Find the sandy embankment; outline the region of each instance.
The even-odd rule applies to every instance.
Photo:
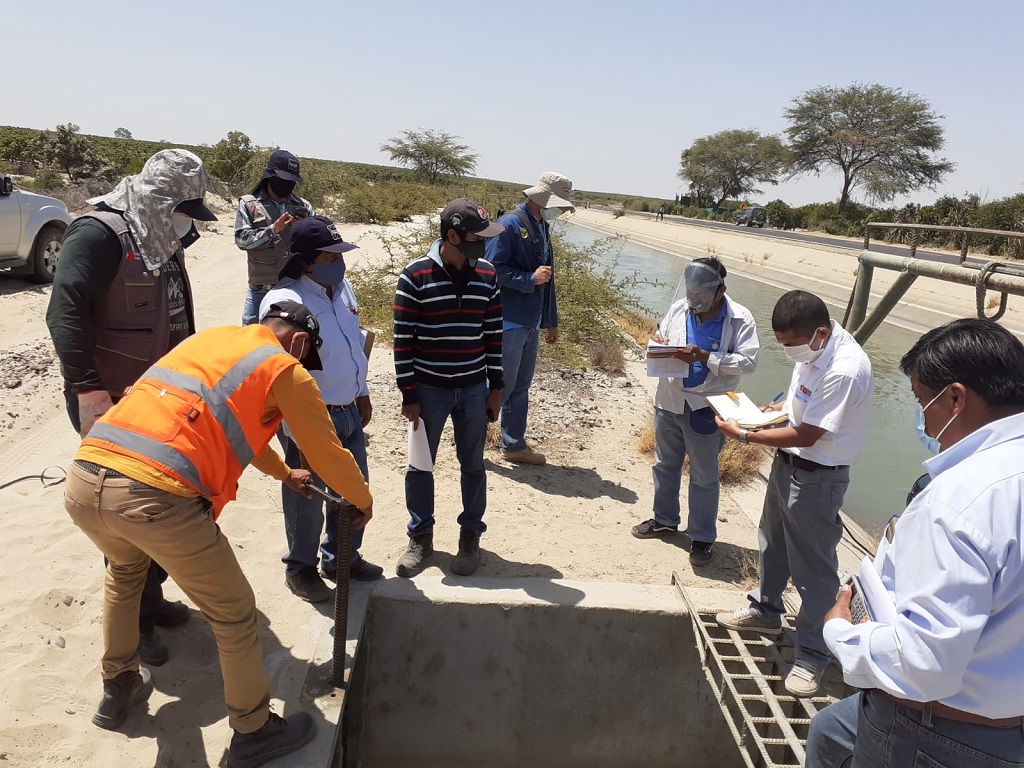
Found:
[[[197,613],[185,628],[161,632],[173,651],[170,662],[154,670],[155,691],[146,714],[131,717],[125,734],[104,733],[88,723],[100,693],[102,561],[92,544],[72,525],[61,507],[62,489],[25,481],[1,491],[0,539],[4,544],[0,584],[0,706],[0,761],[9,766],[217,765],[229,739],[215,648],[209,628]],[[743,581],[744,562],[756,556],[756,539],[748,514],[760,511],[761,489],[757,486],[729,490],[723,497],[717,564],[696,575],[688,564],[681,542],[642,542],[629,536],[628,527],[649,515],[652,497],[649,462],[635,452],[635,436],[650,411],[649,396],[636,379],[552,371],[539,378],[530,440],[551,460],[547,468],[512,467],[489,451],[487,532],[480,576],[559,578],[666,585],[675,570],[692,585],[729,587]],[[77,443],[63,411],[59,375],[43,320],[50,290],[0,275],[0,483],[69,462]],[[306,705],[296,699],[316,648],[331,623],[324,614],[288,593],[279,560],[285,546],[278,487],[269,479],[250,469],[243,477],[238,500],[227,508],[220,522],[256,592],[265,651],[278,713]],[[389,350],[378,346],[370,360],[374,418],[368,430],[371,482],[375,495],[375,518],[366,532],[363,556],[386,567],[389,579],[406,542],[403,486],[405,438]],[[245,288],[245,262],[230,237],[231,212],[224,212],[220,223],[187,252],[199,327],[238,322]],[[458,481],[453,446],[445,439],[437,465],[437,558],[427,574],[447,573],[457,543]],[[343,234],[363,247],[351,261],[384,258],[373,229],[349,225]],[[168,585],[169,597],[183,599],[177,587]]]

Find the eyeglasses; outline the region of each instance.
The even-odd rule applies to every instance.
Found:
[[[305,323],[306,330],[309,334],[315,349],[318,350],[321,348],[323,341],[319,334],[319,326],[318,322],[312,314],[306,316]]]

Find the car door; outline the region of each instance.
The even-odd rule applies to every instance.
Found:
[[[0,195],[0,260],[14,256],[17,252],[22,235],[22,218],[19,191],[15,190],[10,196]]]

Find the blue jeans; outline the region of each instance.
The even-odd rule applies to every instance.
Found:
[[[525,439],[529,402],[529,392],[534,375],[539,345],[539,329],[535,328],[518,327],[504,330],[502,338],[502,362],[505,387],[502,392],[501,427],[504,451],[509,452],[525,450],[527,446]]]
[[[716,428],[712,434],[700,434],[693,429],[690,423],[691,408],[687,404],[682,415],[655,407],[655,464],[652,471],[655,491],[653,506],[654,518],[660,524],[676,527],[680,524],[680,498],[681,474],[685,457],[689,455],[690,463],[689,474],[687,535],[694,541],[713,543],[717,537],[717,521],[720,493],[719,454],[725,442],[724,435]]]
[[[876,691],[865,691],[839,701],[820,711],[812,720],[808,736],[805,768],[969,768],[1024,768],[1024,734],[1020,727],[1000,728],[962,723],[933,716],[930,721],[922,713],[900,705]]]
[[[286,572],[293,575],[304,567],[317,565],[318,556],[328,568],[337,558],[337,512],[333,505],[329,506],[326,516],[326,534],[321,544],[320,538],[325,524],[324,502],[317,498],[308,499],[282,484],[282,498],[288,553],[281,559],[286,565]],[[329,409],[329,413],[342,446],[350,452],[368,483],[368,472],[365,439],[358,410],[353,404],[343,410]],[[285,463],[294,468],[299,466],[299,447],[292,439],[285,438]],[[353,530],[350,563],[360,558],[358,550],[363,540],[363,529]],[[322,490],[326,485],[315,473],[312,481]]]
[[[486,508],[486,474],[483,455],[488,422],[486,404],[489,388],[485,381],[477,384],[459,388],[442,388],[418,385],[417,391],[421,408],[419,429],[425,429],[431,456],[435,462],[443,428],[450,414],[453,425],[457,456],[461,470],[461,490],[463,510],[457,520],[464,532],[482,533],[487,529],[482,519]],[[432,532],[434,525],[434,472],[421,471],[409,466],[405,478],[406,503],[411,518],[408,528],[409,536],[415,536]]]
[[[273,286],[265,285],[249,286],[243,306],[242,320],[241,323],[244,326],[259,322],[259,310],[262,302]]]
[[[785,612],[782,596],[791,576],[801,598],[801,605],[796,624],[796,659],[814,668],[825,666],[832,658],[824,642],[822,631],[824,617],[834,604],[839,587],[837,547],[843,532],[839,511],[849,483],[849,467],[808,471],[785,463],[777,453],[772,465],[759,526],[759,585],[747,596],[756,612],[766,616],[781,615]]]

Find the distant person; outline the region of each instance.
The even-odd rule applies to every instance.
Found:
[[[318,369],[320,339],[316,320],[304,306],[284,301],[270,309],[261,325],[209,328],[184,341],[145,372],[123,399],[100,418],[83,442],[68,473],[65,507],[71,519],[110,560],[104,592],[102,679],[104,695],[91,722],[102,729],[119,730],[133,708],[144,704],[154,688],[149,670],[139,667],[135,618],[150,557],[156,557],[209,621],[216,641],[232,737],[225,762],[229,766],[255,766],[299,748],[314,736],[314,720],[306,711],[283,718],[270,711],[270,689],[264,665],[254,593],[236,559],[233,546],[216,522],[224,507],[235,498],[239,479],[249,463],[301,492],[311,473],[288,467],[269,445],[284,418],[314,469],[330,487],[364,511],[357,528],[372,517],[372,495],[351,455],[338,441],[316,385],[305,368]]]
[[[879,599],[892,601],[893,620],[852,624],[850,587],[844,586],[826,619],[824,635],[849,684],[863,690],[820,711],[812,720],[807,745],[807,768],[926,765],[971,768],[1024,765],[1024,667],[1019,650],[1024,627],[1024,347],[1013,334],[990,320],[963,319],[926,332],[900,361],[918,403],[923,435],[936,442],[938,453],[923,463],[932,481],[913,500],[878,548],[873,564],[886,591]]]
[[[680,484],[685,458],[689,457],[688,519],[686,531],[691,543],[689,559],[694,566],[709,564],[717,532],[720,491],[719,456],[725,441],[705,396],[740,390],[742,377],[755,371],[760,350],[755,321],[748,309],[726,296],[726,268],[716,256],[695,259],[684,270],[685,296],[672,304],[653,338],[656,343],[682,347],[674,357],[690,365],[686,378],[659,378],[654,405],[655,453],[653,518],[632,527],[632,535],[638,538],[663,538],[677,534],[680,518]]]
[[[289,301],[305,305],[316,318],[323,344],[319,352],[323,368],[310,372],[325,402],[339,442],[353,455],[365,481],[369,482],[364,428],[372,419],[372,406],[367,381],[368,362],[364,351],[356,299],[346,275],[344,254],[358,246],[344,241],[333,222],[324,216],[310,216],[291,225],[290,257],[281,270],[281,281],[265,296],[260,311],[262,319],[274,304]],[[337,538],[338,516],[336,505],[327,505],[325,528],[324,502],[317,497],[311,498],[282,483],[282,503],[288,551],[283,560],[286,566],[286,583],[293,594],[309,602],[323,602],[334,595],[322,578],[336,580],[338,564]],[[350,552],[342,555],[352,578],[369,582],[381,577],[384,569],[363,559],[359,552],[364,532],[354,530]],[[300,467],[301,456],[298,444],[290,435],[284,437],[286,464]],[[323,489],[323,480],[315,476],[312,481]]]
[[[664,220],[664,216],[666,211],[666,207],[663,203],[659,208],[657,213],[656,220]]]
[[[457,520],[461,528],[458,551],[451,568],[457,575],[468,576],[476,571],[480,562],[479,540],[486,527],[483,518],[486,508],[486,473],[483,454],[488,422],[496,421],[501,407],[502,373],[502,321],[500,293],[493,266],[484,257],[486,240],[503,232],[499,224],[489,221],[486,211],[476,202],[462,197],[449,203],[440,214],[440,237],[425,256],[407,265],[399,277],[394,304],[394,362],[402,401],[401,414],[417,429],[425,430],[431,461],[435,461],[443,427],[451,416],[457,457],[460,463],[462,511]],[[405,478],[406,503],[410,515],[408,548],[397,563],[396,574],[408,578],[419,572],[433,551],[434,506],[434,473],[409,466]]]
[[[823,670],[831,658],[822,635],[824,616],[833,603],[839,587],[837,547],[844,531],[839,512],[849,484],[849,467],[863,443],[872,414],[874,382],[869,359],[855,339],[830,317],[823,300],[801,289],[784,293],[773,310],[772,327],[776,338],[795,367],[786,400],[771,409],[786,409],[790,425],[757,431],[741,429],[735,420],[716,420],[725,436],[745,442],[777,448],[769,478],[759,528],[759,584],[749,595],[750,606],[731,613],[718,613],[718,624],[734,630],[779,634],[785,608],[782,597],[791,576],[802,601],[797,619],[795,663],[785,680],[785,689],[794,696],[809,697],[817,692]]]
[[[217,217],[203,204],[208,178],[201,159],[187,150],[165,149],[149,158],[138,175],[124,177],[110,194],[89,200],[97,209],[75,219],[64,238],[46,317],[63,376],[67,412],[73,427],[83,438],[102,414],[111,408],[146,369],[196,330],[191,289],[186,269],[183,249],[199,239],[192,220],[213,221]],[[185,604],[164,600],[162,584],[168,575],[155,560],[149,565],[138,615],[138,654],[147,664],[158,666],[168,661],[169,651],[155,631],[155,626],[174,627],[188,620],[190,613]]]
[[[301,182],[299,158],[285,150],[277,150],[271,154],[262,178],[249,194],[240,197],[234,228],[236,246],[246,252],[248,263],[248,289],[243,307],[242,324],[247,325],[257,322],[259,310],[263,299],[278,281],[278,274],[287,260],[292,224],[298,219],[313,215],[314,211],[309,202],[294,193],[296,184]]]
[[[544,172],[536,185],[523,191],[525,199],[514,211],[503,216],[498,222],[504,229],[487,243],[487,258],[493,264],[501,290],[501,302],[503,317],[503,373],[506,386],[502,394],[501,422],[503,458],[507,461],[532,465],[545,465],[546,457],[529,446],[525,440],[531,387],[537,360],[541,330],[545,333],[545,342],[552,345],[558,341],[558,318],[555,286],[554,255],[550,234],[550,224],[566,211],[575,212],[575,207],[570,200],[573,184],[566,176],[552,172]]]

